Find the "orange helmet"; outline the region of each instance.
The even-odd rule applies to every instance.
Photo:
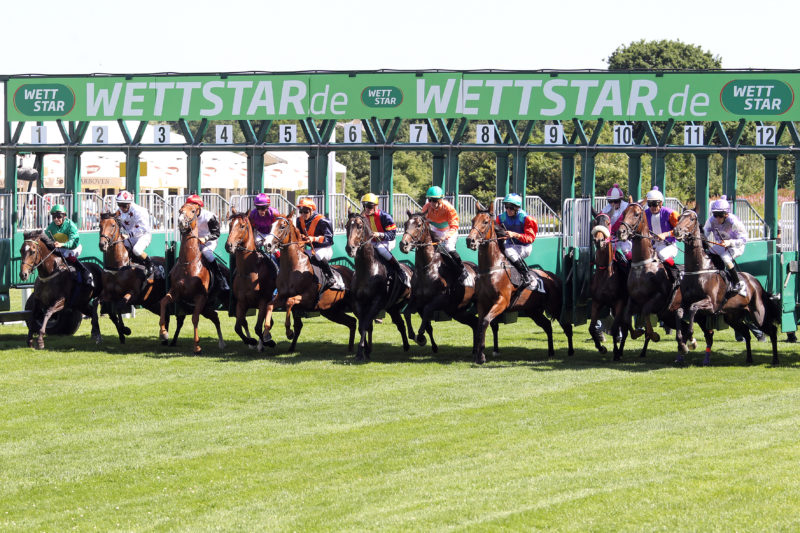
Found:
[[[317,207],[315,203],[312,199],[307,197],[302,197],[299,201],[297,205],[298,208],[305,207],[309,208],[313,211],[317,211]]]
[[[202,199],[199,195],[195,194],[193,195],[192,195],[187,198],[186,203],[192,203],[197,205],[201,207],[204,207],[204,203]]]

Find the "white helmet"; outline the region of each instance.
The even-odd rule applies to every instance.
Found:
[[[619,184],[615,183],[612,188],[608,190],[607,195],[607,200],[611,201],[614,200],[621,200],[624,196]]]
[[[131,193],[126,190],[123,190],[117,194],[115,199],[117,203],[130,203],[134,201],[134,197]]]
[[[646,198],[647,201],[659,201],[663,203],[664,199],[663,195],[656,185],[647,193]]]
[[[730,205],[727,199],[726,195],[722,195],[720,199],[714,201],[711,205],[711,212],[723,212],[730,213]]]

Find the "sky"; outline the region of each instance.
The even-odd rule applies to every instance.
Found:
[[[4,6],[3,41],[7,47],[0,60],[0,74],[138,74],[164,72],[209,72],[330,70],[427,69],[467,70],[606,69],[605,59],[618,47],[639,40],[674,39],[699,46],[722,58],[724,68],[800,69],[795,36],[800,4],[770,0],[721,2],[697,0],[638,1],[432,0],[366,1],[294,0],[275,2],[235,0],[140,0],[132,2],[40,0],[36,3],[10,2]]]

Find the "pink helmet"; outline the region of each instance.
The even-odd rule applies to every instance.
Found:
[[[265,193],[261,193],[256,196],[256,197],[254,201],[254,205],[257,206],[268,206],[271,204],[271,200],[269,196]]]
[[[118,193],[115,199],[117,203],[130,203],[134,201],[134,197],[128,190],[123,190]]]
[[[619,184],[614,183],[611,189],[608,190],[607,195],[607,200],[621,200],[624,195],[621,189]]]

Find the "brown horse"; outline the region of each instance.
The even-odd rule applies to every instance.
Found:
[[[439,243],[433,241],[428,220],[422,213],[413,213],[409,211],[407,220],[404,226],[404,234],[399,245],[401,251],[406,254],[415,249],[415,265],[410,306],[410,312],[418,312],[422,319],[417,335],[410,334],[420,346],[427,342],[423,333],[427,332],[431,340],[431,346],[434,353],[438,352],[438,347],[433,338],[432,323],[437,312],[443,312],[459,322],[469,326],[473,332],[473,342],[477,333],[478,319],[474,309],[475,291],[474,283],[466,286],[458,282],[458,273],[453,265],[445,259],[442,253],[437,249]],[[475,280],[477,276],[477,264],[466,262],[464,264],[470,279]],[[498,338],[498,324],[492,323],[492,329],[494,336],[494,356],[499,355]]]
[[[410,350],[406,330],[400,310],[407,306],[411,295],[411,289],[401,284],[402,280],[394,280],[390,287],[388,269],[371,244],[373,237],[371,226],[364,215],[349,212],[345,230],[347,238],[346,252],[355,259],[355,270],[350,290],[354,312],[359,322],[360,340],[356,360],[369,359],[372,348],[372,332],[374,320],[381,310],[386,310],[391,317],[401,335],[404,351]],[[405,316],[408,332],[413,334],[410,316],[410,311],[406,311]],[[404,265],[400,265],[407,277],[411,280],[412,270]]]
[[[44,338],[47,328],[47,324],[53,314],[66,309],[73,309],[90,317],[92,326],[91,333],[97,344],[102,343],[97,314],[97,296],[102,292],[102,271],[98,266],[91,263],[86,264],[93,277],[93,284],[91,288],[77,282],[74,278],[65,259],[56,252],[55,242],[40,230],[24,233],[24,241],[21,248],[21,261],[20,280],[25,281],[33,270],[37,270],[38,277],[35,283],[32,298],[34,319],[28,322],[29,331],[27,341],[28,347],[33,347],[33,336],[38,333],[36,344],[37,349],[44,349]],[[40,313],[44,314],[38,331],[35,330],[36,318]]]
[[[285,307],[286,315],[285,325],[287,338],[292,341],[289,351],[293,352],[303,326],[302,311],[319,311],[325,318],[350,328],[349,351],[353,350],[357,320],[345,313],[350,309],[350,296],[347,290],[327,289],[320,294],[321,283],[315,274],[309,257],[304,251],[304,247],[309,241],[309,237],[298,229],[294,223],[294,212],[284,216],[278,216],[273,224],[271,234],[265,239],[264,248],[268,254],[280,249],[280,264],[277,282],[278,292],[272,303],[276,307]],[[349,287],[353,276],[353,271],[343,266],[331,265],[341,275],[346,287]],[[294,320],[294,329],[292,330],[292,316]]]
[[[511,276],[518,271],[508,261],[500,248],[499,241],[506,238],[505,229],[496,226],[493,209],[487,209],[478,204],[478,211],[472,221],[472,226],[467,238],[467,245],[473,250],[478,250],[478,279],[476,285],[478,316],[478,328],[473,349],[474,362],[480,364],[485,362],[484,346],[486,328],[505,311],[517,311],[530,318],[545,331],[548,339],[548,357],[554,356],[552,326],[545,313],[558,320],[568,340],[568,355],[574,355],[572,336],[572,324],[560,318],[562,306],[562,282],[553,273],[537,269],[532,270],[544,282],[544,293],[527,287],[517,289],[511,281]]]
[[[131,254],[124,243],[126,237],[121,233],[122,225],[118,217],[113,212],[101,213],[99,247],[104,254],[103,291],[99,299],[100,304],[108,304],[109,316],[116,327],[120,342],[124,344],[126,335],[131,335],[131,330],[124,325],[120,308],[131,305],[139,305],[155,314],[160,314],[160,301],[166,293],[166,283],[165,276],[154,277],[153,279],[146,279],[144,266],[131,262]],[[152,257],[154,267],[166,271],[165,261],[163,257]],[[175,339],[180,330],[179,326],[176,330]],[[167,328],[169,324],[169,318],[167,318]]]
[[[768,334],[772,343],[773,364],[778,365],[777,338],[777,328],[775,322],[779,319],[780,313],[775,300],[762,286],[754,276],[744,272],[738,275],[745,284],[747,295],[743,296],[737,293],[730,298],[726,298],[727,284],[725,273],[717,269],[706,253],[707,241],[701,231],[697,213],[691,210],[685,210],[680,217],[674,232],[676,239],[685,243],[685,273],[681,282],[682,304],[678,312],[678,320],[682,320],[685,311],[691,335],[696,316],[712,317],[721,313],[726,321],[740,336],[744,337],[746,345],[746,364],[752,364],[751,341],[750,332],[746,322],[750,321],[763,331]],[[703,327],[706,343],[706,351],[703,365],[710,365],[710,356],[713,343],[713,329]],[[688,351],[680,330],[677,337],[679,350],[678,362],[683,362],[683,357]]]
[[[203,353],[199,343],[198,326],[200,313],[215,325],[220,349],[224,349],[225,345],[222,335],[219,318],[215,309],[214,299],[210,297],[211,273],[202,263],[197,228],[197,220],[201,207],[193,203],[186,203],[179,209],[178,226],[181,237],[180,250],[178,260],[170,273],[170,291],[160,300],[160,336],[163,345],[168,342],[167,319],[168,312],[167,306],[174,303],[192,308],[192,319],[194,330],[194,354]]]
[[[256,347],[259,352],[263,351],[264,345],[274,347],[275,343],[270,334],[273,308],[272,301],[276,285],[276,276],[270,258],[259,257],[256,247],[254,233],[247,211],[239,213],[234,207],[229,217],[229,234],[225,246],[227,252],[235,255],[235,272],[232,285],[232,289],[236,302],[236,316],[235,331],[250,348]],[[258,314],[254,329],[259,340],[251,339],[246,316],[247,309],[258,308]]]
[[[648,226],[643,203],[631,202],[624,212],[617,234],[618,240],[632,240],[632,262],[627,284],[629,298],[623,316],[623,327],[632,331],[631,321],[634,314],[641,314],[644,320],[646,340],[660,341],[660,336],[653,329],[650,319],[650,314],[656,314],[663,323],[669,325],[676,324],[677,311],[681,305],[681,294],[680,287],[673,291],[666,269],[657,257],[652,243],[653,235]],[[618,350],[614,356],[614,360],[620,360],[625,342],[624,336]],[[641,335],[640,330],[634,330],[630,336],[634,339]],[[647,341],[638,356],[646,357]],[[683,331],[689,339],[688,324],[682,324]],[[690,342],[696,344],[693,338]]]

